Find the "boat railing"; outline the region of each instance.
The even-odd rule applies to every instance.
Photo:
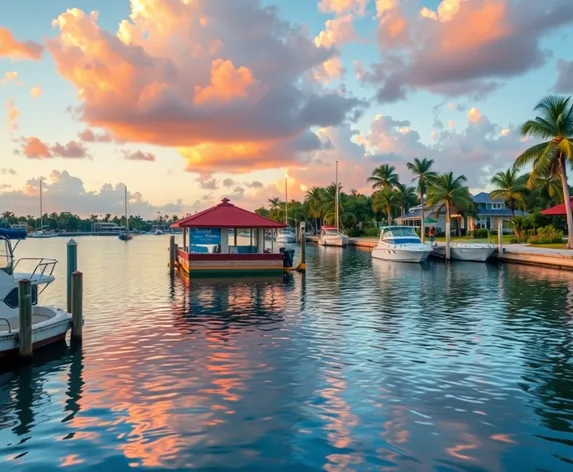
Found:
[[[22,263],[26,264],[30,262],[30,266],[35,264],[34,270],[30,273],[29,280],[34,280],[34,278],[51,277],[54,271],[56,265],[58,261],[56,259],[46,258],[20,258],[13,264],[12,272],[15,273],[18,266]]]

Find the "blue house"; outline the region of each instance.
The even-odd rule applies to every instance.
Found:
[[[497,229],[497,222],[499,218],[504,218],[504,232],[510,233],[511,229],[507,222],[513,216],[510,208],[507,208],[502,199],[493,199],[487,192],[482,192],[472,197],[477,207],[477,218],[468,217],[468,230],[473,230],[478,228]],[[515,210],[515,216],[523,216],[528,214],[519,210]]]

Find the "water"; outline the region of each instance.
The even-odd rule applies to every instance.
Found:
[[[137,467],[146,470],[256,471],[373,470],[426,471],[573,471],[573,274],[547,269],[466,263],[411,265],[372,261],[367,251],[309,246],[309,273],[280,279],[198,280],[169,279],[167,237],[139,236],[127,244],[112,238],[79,238],[79,265],[85,274],[85,339],[82,351],[51,349],[42,363],[0,375],[0,471],[52,471],[64,466],[80,471],[121,471]],[[43,302],[65,305],[65,240],[27,240],[17,249],[20,256],[41,255],[61,259],[57,280],[44,294]]]

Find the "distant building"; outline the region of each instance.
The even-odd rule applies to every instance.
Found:
[[[118,234],[126,229],[122,226],[118,225],[114,223],[104,222],[97,222],[92,224],[92,233],[116,233]]]
[[[10,227],[11,229],[18,230],[23,230],[28,231],[28,225],[25,223],[18,223],[16,224],[11,224]]]

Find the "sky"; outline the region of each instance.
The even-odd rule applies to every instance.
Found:
[[[531,142],[520,135],[519,124],[535,116],[534,107],[546,94],[573,94],[573,6],[572,0],[153,0],[22,0],[0,4],[0,90],[4,127],[0,137],[0,210],[37,215],[40,183],[43,179],[44,211],[71,211],[82,216],[122,212],[124,189],[127,185],[131,212],[148,218],[160,213],[182,216],[217,203],[225,196],[238,205],[251,210],[266,204],[269,198],[283,197],[287,177],[289,198],[302,199],[311,186],[326,186],[334,181],[336,160],[343,191],[372,192],[366,180],[376,166],[386,163],[395,166],[403,183],[412,181],[405,164],[415,157],[435,159],[435,170],[465,175],[472,191],[487,190],[492,174],[508,167]]]

